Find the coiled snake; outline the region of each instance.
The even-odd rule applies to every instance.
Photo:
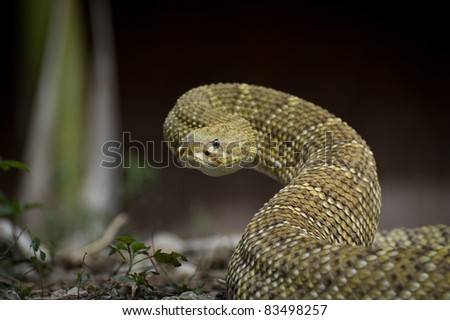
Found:
[[[287,184],[257,212],[248,225],[230,261],[227,277],[227,298],[253,299],[450,299],[450,227],[443,225],[431,226],[414,229],[396,229],[376,235],[381,204],[381,195],[374,157],[366,142],[346,123],[322,108],[292,95],[267,88],[244,84],[213,84],[192,89],[179,98],[175,107],[171,110],[164,123],[164,137],[170,141],[179,160],[188,167],[196,168],[210,175],[221,175],[234,172],[243,167],[251,167]]]

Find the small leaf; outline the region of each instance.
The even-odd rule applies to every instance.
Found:
[[[14,160],[0,160],[0,168],[4,170],[4,171],[8,171],[11,168],[16,168],[24,171],[29,172],[29,168],[24,164],[18,161]]]
[[[188,291],[189,289],[187,285],[186,284],[182,284],[181,286],[175,283],[172,283],[171,285],[178,293],[182,293]]]
[[[24,210],[26,209],[43,208],[44,206],[40,203],[25,203],[27,204],[23,204],[22,206]]]
[[[4,216],[4,217],[8,216],[12,216],[14,212],[14,209],[8,204],[0,204],[0,216]]]
[[[192,290],[195,294],[199,295],[202,294],[203,290],[203,288],[204,284],[200,285],[202,286],[197,287]]]
[[[181,265],[181,264],[178,260],[180,259],[184,261],[187,261],[186,257],[180,253],[174,252],[173,251],[169,254],[167,253],[161,252],[161,249],[158,249],[155,253],[153,257],[155,258],[158,263],[165,264],[171,264],[176,267],[182,266]]]
[[[132,237],[128,236],[120,236],[116,238],[116,241],[119,242],[129,245],[136,241],[136,239]]]
[[[47,255],[46,254],[44,251],[40,250],[39,255],[40,253],[40,259],[43,261],[45,261]]]
[[[23,298],[27,298],[30,294],[31,293],[33,288],[31,287],[26,287],[26,288],[20,291],[20,296]]]
[[[4,195],[0,193],[0,216],[16,216],[20,214],[24,211],[28,209],[35,208],[42,208],[42,205],[38,203],[23,204],[16,200],[8,200]]]
[[[122,250],[124,251],[128,251],[128,248],[122,243],[120,243],[116,245],[110,245],[109,247],[111,248],[109,253],[109,257],[110,256]]]
[[[30,247],[34,250],[32,251],[37,252],[39,249],[41,242],[41,240],[37,237],[35,237],[30,245]]]
[[[117,248],[113,247],[110,247],[110,252],[109,250],[108,256],[110,256],[118,252]]]
[[[110,256],[118,252],[120,250],[116,247],[118,246],[112,245],[108,246],[110,247],[110,250],[108,255]]]
[[[133,243],[131,246],[131,249],[133,253],[142,253],[148,251],[150,249],[150,245],[148,248],[144,243],[138,242],[137,243]]]
[[[16,200],[6,200],[6,198],[2,205],[0,205],[0,215],[6,216],[10,215],[14,215],[18,214],[23,211],[23,205],[21,204]]]

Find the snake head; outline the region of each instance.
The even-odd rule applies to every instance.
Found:
[[[215,124],[208,125],[192,131],[182,139],[177,154],[180,162],[189,168],[197,169],[210,176],[220,176],[232,173],[254,162],[257,151],[257,145],[254,133],[250,123],[246,120],[237,116],[233,116],[229,119]]]

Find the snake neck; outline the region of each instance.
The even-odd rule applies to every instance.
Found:
[[[303,194],[304,199],[318,199],[321,209],[310,216],[302,210],[308,217],[301,217],[302,223],[311,219],[327,221],[328,217],[341,211],[359,224],[369,225],[374,231],[378,224],[381,197],[373,154],[363,139],[343,121],[319,106],[288,94],[271,89],[243,84],[215,84],[194,89],[183,95],[169,115],[164,126],[166,138],[175,140],[176,145],[188,134],[217,123],[220,128],[227,125],[227,119],[235,118],[243,119],[253,133],[257,147],[254,162],[247,166],[264,173],[287,185],[291,189],[280,198],[276,197],[270,201],[273,206],[292,202],[291,208],[299,207],[296,199],[291,196],[295,194]],[[369,244],[373,238],[373,232],[366,237],[356,234],[356,240],[338,239],[338,241]],[[233,130],[233,123],[224,132]],[[341,190],[345,190],[345,197],[340,195]],[[370,205],[371,211],[367,215],[367,209]],[[271,210],[263,210],[265,215]],[[245,126],[237,124],[238,129]]]

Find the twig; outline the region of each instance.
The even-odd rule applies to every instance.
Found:
[[[77,296],[77,300],[80,300],[80,288],[83,280],[84,274],[85,256],[86,258],[87,253],[85,252],[83,256],[81,268],[81,270],[78,274],[78,281]]]
[[[34,250],[34,248],[33,248],[33,252],[35,260],[35,266],[37,270],[40,284],[41,292],[41,296],[44,297],[44,293],[43,280],[42,272],[41,270],[39,261],[37,255],[37,250]],[[26,229],[31,239],[32,239],[32,244],[34,240],[28,225],[27,224]]]
[[[18,241],[18,240],[26,229],[26,228],[27,227],[23,228],[22,229],[18,235],[13,237],[13,241],[11,243],[6,249],[0,256],[0,261],[4,255],[5,257],[6,255],[11,249]]]
[[[106,229],[101,237],[93,242],[80,249],[75,252],[69,253],[68,257],[63,257],[73,264],[79,263],[80,253],[81,252],[88,255],[87,260],[92,262],[90,257],[96,254],[101,251],[111,243],[113,242],[118,232],[128,221],[128,215],[125,213],[121,213],[117,215]]]

